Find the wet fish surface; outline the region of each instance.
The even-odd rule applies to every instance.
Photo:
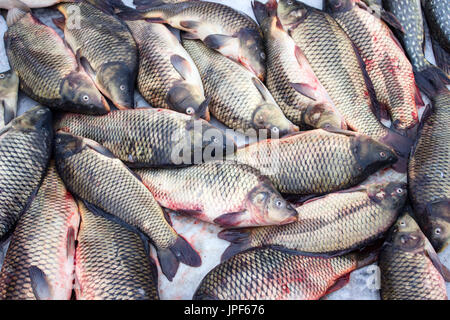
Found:
[[[16,73],[11,70],[6,72],[0,73],[0,130],[10,122],[17,115],[18,101],[19,79]]]

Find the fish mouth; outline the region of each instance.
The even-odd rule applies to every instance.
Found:
[[[101,98],[101,102],[106,112],[109,113],[111,110],[109,105],[106,99],[104,99],[106,98],[102,96]]]
[[[239,57],[239,62],[247,69],[257,76],[259,80],[261,80],[263,83],[265,79],[263,72],[260,72],[255,69],[245,58],[241,57],[240,59]]]
[[[204,115],[200,115],[200,117],[209,122],[211,118],[209,109],[205,111]]]

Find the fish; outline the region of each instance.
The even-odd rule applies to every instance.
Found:
[[[93,140],[104,146],[127,165],[131,167],[166,167],[187,165],[214,159],[222,159],[226,156],[233,154],[236,147],[234,140],[219,129],[202,119],[195,120],[188,115],[165,109],[138,108],[134,109],[113,111],[103,116],[95,116],[66,113],[58,117],[54,124],[54,129]]]
[[[10,70],[6,72],[0,73],[0,130],[8,124],[17,114],[18,102],[19,79],[16,72]]]
[[[289,120],[303,130],[311,128],[326,128],[347,129],[346,123],[342,116],[336,108],[320,82],[315,75],[308,61],[301,50],[283,28],[276,14],[277,2],[273,0],[264,4],[258,1],[253,1],[253,11],[259,23],[264,36],[267,56],[266,60],[267,70],[266,81],[268,90],[272,93],[273,97]]]
[[[325,6],[326,12],[330,13],[349,37],[357,49],[365,65],[368,74],[374,87],[376,97],[379,102],[389,113],[395,129],[415,139],[419,121],[417,104],[424,105],[419,91],[415,82],[412,66],[405,54],[401,45],[395,37],[387,24],[359,1],[355,0],[325,0]]]
[[[206,1],[188,1],[176,3],[166,3],[162,1],[144,1],[134,0],[137,10],[123,10],[118,15],[123,19],[144,19],[151,22],[164,23],[185,32],[184,36],[193,39],[201,39],[208,47],[241,64],[255,75],[263,82],[265,75],[265,62],[266,56],[262,34],[257,23],[247,15],[224,4]]]
[[[199,118],[203,118],[209,121],[210,117],[208,106],[208,102],[205,97],[202,81],[198,70],[195,64],[178,39],[165,25],[156,23],[151,23],[144,20],[131,20],[126,22],[136,41],[139,51],[139,69],[137,83],[140,92],[148,103],[154,107],[171,109],[183,113]]]
[[[395,163],[398,158],[390,148],[366,136],[348,131],[328,131],[321,129],[316,129],[295,134],[285,138],[263,140],[238,149],[235,154],[234,159],[238,162],[246,164],[260,170],[262,174],[266,175],[279,191],[286,194],[309,195],[313,194],[317,195],[344,189],[357,185],[377,171]]]
[[[291,223],[296,220],[297,214],[294,208],[287,203],[273,186],[268,179],[260,175],[259,171],[249,166],[229,161],[213,161],[179,169],[142,169],[134,171],[143,181],[161,206],[179,212],[186,213],[198,219],[222,226],[255,226]]]
[[[77,59],[94,81],[100,92],[113,102],[114,106],[120,109],[134,108],[134,91],[138,67],[138,51],[137,46],[126,24],[105,9],[101,10],[102,0],[90,1],[99,5],[97,7],[88,2],[68,3],[59,4],[57,8],[64,16],[55,22],[64,31],[65,41],[76,54]],[[77,20],[72,21],[74,12],[77,14]]]
[[[82,201],[78,201],[82,220],[77,240],[76,257],[76,272],[75,291],[77,300],[159,300],[157,270],[156,266],[141,238],[137,235],[119,224],[106,219],[88,210]]]
[[[73,53],[55,31],[41,22],[30,12],[16,8],[8,11],[7,23],[9,28],[5,34],[6,51],[12,68],[18,74],[20,82],[20,89],[30,97],[41,104],[58,111],[65,111],[90,114],[106,114],[110,109],[108,104],[86,72],[80,67]]]
[[[428,113],[423,115],[424,121],[420,133],[411,155],[408,167],[408,171],[409,191],[412,204],[417,221],[425,234],[429,239],[436,251],[441,252],[450,242],[450,178],[448,174],[450,171],[450,130],[448,126],[450,119],[450,91],[446,89],[431,99],[432,107]]]
[[[40,185],[48,167],[51,154],[51,147],[53,136],[53,131],[51,127],[52,115],[48,108],[41,106],[36,106],[10,122],[7,126],[0,130],[0,239],[5,238],[13,229],[23,212],[25,211]]]
[[[201,259],[188,242],[174,230],[167,220],[163,211],[151,193],[137,177],[118,159],[114,157],[110,151],[92,140],[57,131],[55,138],[55,149],[56,166],[60,175],[69,191],[86,202],[88,209],[98,213],[106,212],[108,218],[129,227],[133,231],[142,234],[155,246],[163,274],[171,281],[175,275],[180,262],[188,265],[198,267],[201,263]]]
[[[237,63],[225,57],[219,53],[209,48],[198,40],[182,39],[182,44],[193,59],[199,71],[202,78],[206,96],[210,97],[209,110],[215,118],[230,128],[250,136],[283,136],[298,131],[299,128],[290,122],[277,104],[269,91],[257,77]]]
[[[385,243],[380,251],[378,265],[381,272],[381,296],[382,300],[447,300],[447,295],[445,281],[450,281],[450,272],[440,261],[435,251],[410,214],[410,210],[406,209],[405,210],[392,228]]]
[[[430,98],[443,89],[448,84],[450,84],[450,80],[447,74],[437,67],[433,65],[425,58],[424,49],[424,42],[425,40],[422,14],[420,0],[384,0],[383,3],[385,10],[391,13],[398,18],[405,32],[393,30],[396,36],[402,45],[413,67],[416,82],[421,91],[426,94]]]
[[[448,18],[450,15],[450,9],[447,2],[444,0],[422,0],[422,5],[426,20],[431,30],[430,34],[432,39],[433,49],[437,64],[447,75],[450,74],[450,27],[448,23]]]
[[[81,1],[79,0],[0,0],[0,8],[2,9],[6,9],[8,10],[16,8],[41,8],[50,7],[62,2],[72,2]]]
[[[406,159],[413,144],[412,140],[384,126],[380,121],[380,107],[375,95],[372,84],[368,76],[361,58],[350,39],[331,16],[326,13],[309,6],[300,1],[288,0],[279,0],[277,14],[283,26],[301,49],[304,53],[316,75],[343,116],[349,129],[364,134],[393,148],[399,157]],[[396,170],[404,173],[406,166],[406,160],[396,163]]]
[[[53,160],[52,160],[41,186],[30,206],[20,219],[13,234],[0,276],[0,300],[70,300],[72,295],[75,265],[75,246],[80,220],[77,203],[67,190],[57,172]]]
[[[407,196],[407,188],[404,182],[388,181],[384,183],[375,183],[367,185],[362,185],[346,190],[328,194],[318,198],[314,198],[297,207],[298,218],[296,222],[287,225],[251,228],[231,229],[221,231],[218,237],[231,243],[222,256],[222,262],[235,254],[251,248],[270,247],[290,252],[308,255],[329,257],[344,254],[366,246],[381,238],[396,220],[399,212],[403,207]]]
[[[349,280],[348,276],[350,272],[373,262],[375,258],[375,254],[353,254],[329,258],[319,257],[313,257],[289,253],[269,248],[264,248],[243,252],[218,265],[205,276],[194,293],[193,300],[316,300],[344,286]]]

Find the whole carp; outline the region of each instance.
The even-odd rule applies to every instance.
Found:
[[[151,22],[164,23],[186,32],[185,37],[202,40],[210,48],[216,50],[225,56],[241,64],[263,81],[265,76],[265,56],[262,34],[257,23],[247,15],[221,3],[202,1],[189,1],[177,3],[165,3],[159,0],[153,1],[144,1],[134,0],[138,10],[124,10],[118,15],[125,19],[144,19]]]
[[[258,78],[240,65],[208,47],[198,40],[183,39],[182,43],[195,62],[202,78],[205,90],[205,95],[211,98],[209,108],[212,115],[231,129],[238,130],[248,135],[261,135],[260,130],[264,132],[263,134],[281,136],[298,131],[298,127],[291,123],[283,113],[268,90]]]
[[[287,30],[297,44],[301,48],[318,78],[343,116],[349,128],[353,130],[367,135],[390,146],[404,159],[408,156],[412,142],[407,138],[387,128],[379,121],[380,115],[380,107],[375,97],[372,84],[368,76],[360,56],[350,39],[331,16],[299,1],[289,0],[279,0],[277,13],[285,30]],[[399,167],[399,172],[405,169]]]
[[[202,119],[195,120],[189,116],[174,111],[163,109],[136,109],[115,111],[103,116],[93,116],[67,113],[61,116],[54,124],[55,129],[94,140],[107,148],[117,157],[130,166],[137,167],[155,167],[183,165],[214,159],[222,159],[225,155],[233,153],[235,149],[234,140],[226,135],[221,131]]]
[[[19,117],[15,118],[5,127],[0,132],[0,239],[4,238],[13,228],[21,215],[29,204],[31,199],[39,187],[47,169],[51,153],[51,147],[53,135],[53,131],[51,127],[52,116],[49,109],[41,106],[36,106]]]
[[[94,81],[98,89],[113,102],[118,109],[134,108],[134,91],[138,65],[138,52],[136,44],[130,32],[124,23],[105,9],[100,9],[103,4],[102,0],[90,1],[94,4],[98,3],[98,7],[86,2],[68,3],[59,4],[56,8],[65,16],[60,20],[54,20],[64,32],[66,42],[76,54],[77,58]],[[72,21],[75,13],[77,21]]]
[[[66,185],[71,192],[89,203],[91,209],[95,211],[96,207],[107,213],[107,217],[126,224],[135,231],[141,232],[148,237],[156,249],[163,272],[170,281],[176,273],[180,261],[191,266],[197,266],[201,265],[201,259],[186,240],[180,236],[176,232],[167,221],[162,210],[150,192],[123,163],[112,155],[110,151],[93,141],[66,133],[56,133],[55,153],[57,169]]]
[[[398,157],[388,147],[366,136],[347,131],[330,132],[322,129],[317,129],[300,133],[276,140],[272,139],[264,140],[239,149],[235,152],[235,160],[253,167],[259,170],[270,179],[276,188],[282,193],[306,195],[313,194],[321,194],[341,190],[358,184],[377,171],[396,162]]]
[[[17,75],[18,74],[11,70],[6,72],[0,73],[0,130],[5,126],[13,119],[17,116],[18,103],[19,79]]]
[[[369,256],[360,256],[353,254],[330,258],[304,256],[266,248],[248,251],[237,255],[220,264],[208,273],[201,282],[193,297],[194,300],[316,300],[342,287],[348,279],[349,273],[372,262],[374,258]]]
[[[225,230],[219,233],[219,238],[232,242],[221,257],[223,261],[237,253],[250,248],[263,247],[268,246],[287,251],[313,255],[330,256],[340,255],[347,252],[364,247],[383,236],[396,220],[398,212],[404,205],[407,195],[406,183],[398,182],[387,182],[383,184],[376,183],[368,185],[363,185],[350,189],[310,200],[297,208],[298,220],[288,225]]]
[[[266,79],[267,87],[287,118],[302,129],[315,128],[329,128],[346,129],[346,125],[342,116],[337,110],[320,82],[315,75],[301,50],[284,30],[276,15],[277,2],[273,0],[265,5],[257,1],[253,2],[253,10],[264,34],[267,56],[267,74]]]
[[[82,221],[77,241],[76,256],[76,275],[75,290],[77,300],[159,300],[157,271],[156,266],[143,242],[139,236],[119,224],[106,219],[93,213],[86,208],[82,201],[78,202]]]
[[[445,87],[445,85],[450,84],[450,80],[447,74],[437,67],[433,66],[425,57],[424,50],[424,43],[425,39],[423,22],[420,0],[383,0],[383,5],[386,10],[398,18],[404,30],[404,32],[394,30],[395,34],[402,44],[405,51],[412,64],[417,84],[422,91],[430,98]]]
[[[443,92],[432,98],[432,111],[431,115],[424,115],[425,120],[419,136],[411,156],[408,168],[408,176],[410,196],[417,221],[425,234],[433,245],[436,251],[442,251],[450,242],[450,179],[449,175],[450,169],[450,93],[446,88]]]
[[[384,300],[447,300],[447,295],[444,274],[448,282],[450,279],[450,273],[447,268],[443,266],[433,248],[414,220],[409,214],[406,209],[393,227],[380,253],[378,263],[381,273],[381,298]]]
[[[20,89],[33,99],[46,106],[59,111],[68,111],[91,114],[106,114],[109,110],[109,106],[87,73],[80,68],[74,55],[55,31],[41,22],[29,12],[16,8],[8,11],[8,29],[5,35],[6,50],[12,69],[18,74],[20,81]]]
[[[12,236],[11,242],[0,275],[0,300],[70,300],[72,294],[75,266],[74,260],[75,256],[75,242],[78,231],[80,219],[77,204],[62,182],[52,161],[47,173],[39,190],[28,209],[20,219]]]
[[[260,175],[259,171],[249,166],[229,161],[214,161],[179,169],[144,169],[135,171],[142,179],[161,206],[180,212],[184,212],[202,220],[224,226],[253,226],[289,223],[295,221],[297,215],[295,209],[289,205],[272,185],[268,179]]]
[[[171,109],[197,117],[201,117],[209,120],[210,117],[208,107],[208,103],[205,99],[203,86],[201,78],[196,66],[189,55],[180,43],[177,37],[163,24],[152,23],[142,20],[131,20],[126,22],[130,29],[136,41],[139,51],[139,71],[137,80],[137,84],[140,92],[148,103],[154,107]]]
[[[377,99],[390,114],[394,126],[397,130],[409,132],[409,136],[414,138],[419,122],[416,102],[424,105],[415,81],[412,67],[401,46],[386,23],[373,13],[358,0],[325,0],[326,11],[330,13],[349,37],[357,49],[363,61],[374,88]]]

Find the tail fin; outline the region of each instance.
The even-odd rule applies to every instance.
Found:
[[[276,0],[270,0],[265,4],[256,0],[257,1],[252,1],[252,6],[253,12],[256,18],[258,23],[261,25],[266,18],[276,16],[277,12],[277,4]]]
[[[430,98],[434,96],[441,91],[446,88],[446,85],[450,84],[450,80],[448,75],[443,71],[439,68],[433,65],[429,64],[429,65],[425,70],[419,71],[414,72],[417,84],[421,91],[422,91]]]
[[[221,257],[222,262],[241,252],[251,248],[251,228],[240,228],[238,229],[229,229],[221,231],[218,235],[219,238],[227,241],[231,242],[230,246],[225,250]]]
[[[170,248],[164,249],[157,249],[157,254],[163,274],[166,276],[169,281],[172,281],[177,271],[180,262],[193,267],[197,267],[201,265],[201,257],[183,237],[178,236],[177,240]]]

